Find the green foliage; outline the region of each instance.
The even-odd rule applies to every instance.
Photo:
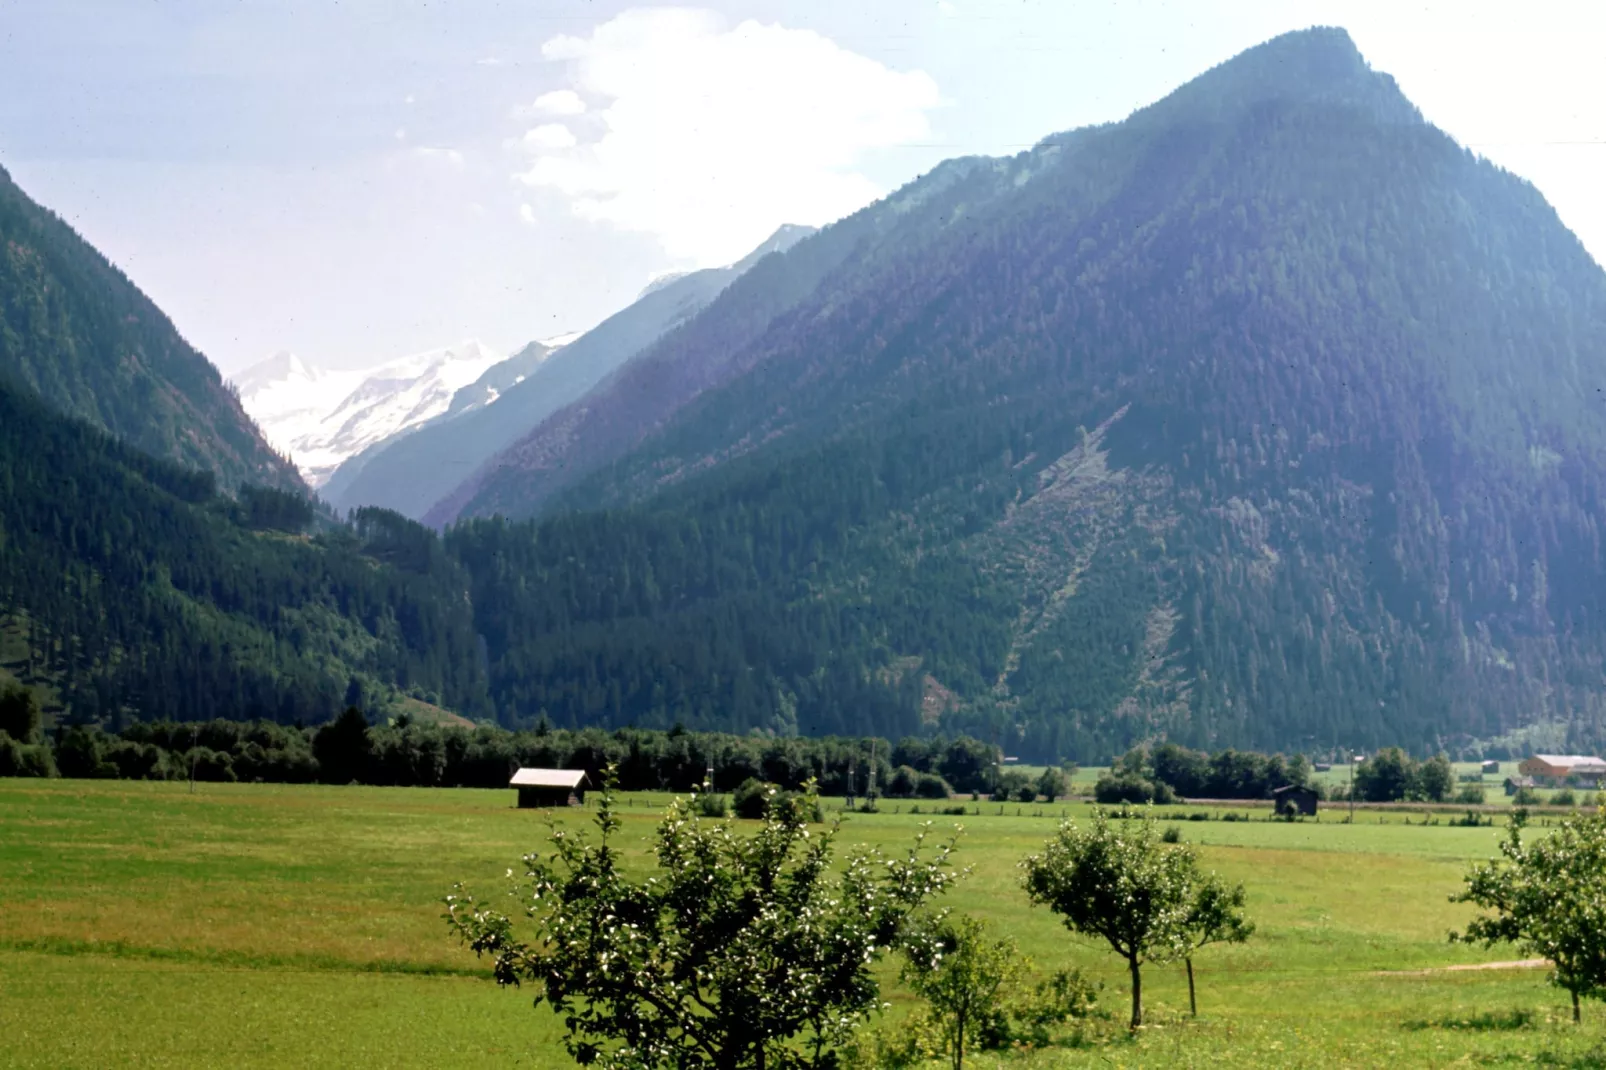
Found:
[[[936,1053],[947,1056],[955,1070],[961,1070],[965,1051],[993,1049],[1006,1045],[1011,1035],[1007,1011],[1011,993],[1024,964],[1018,947],[1010,938],[993,939],[985,923],[964,915],[913,928],[903,945],[906,961],[900,978],[926,1003],[929,1022],[939,1041]]]
[[[1549,805],[1573,807],[1577,805],[1577,798],[1571,789],[1565,787],[1552,794],[1548,801]]]
[[[19,743],[32,743],[40,726],[40,712],[32,690],[19,686],[8,686],[0,690],[0,731]]]
[[[119,727],[128,720],[231,718],[317,723],[335,716],[350,679],[363,676],[383,692],[398,687],[426,692],[466,713],[482,712],[488,703],[471,612],[462,597],[463,576],[445,557],[434,534],[412,524],[414,541],[434,547],[432,560],[380,563],[389,545],[361,530],[334,526],[310,539],[243,527],[238,503],[214,495],[210,477],[146,456],[81,423],[52,414],[36,401],[0,383],[0,516],[5,552],[0,553],[0,609],[19,618],[38,674],[53,681],[66,707],[66,719]],[[243,491],[246,500],[306,503],[285,491]]]
[[[773,807],[758,831],[738,836],[726,822],[705,822],[680,799],[670,805],[657,831],[655,876],[643,881],[629,876],[611,839],[620,828],[609,778],[596,819],[601,837],[595,845],[561,829],[552,835],[552,855],[526,855],[523,881],[516,891],[536,934],[528,942],[517,935],[514,920],[458,888],[445,900],[451,930],[479,954],[491,956],[498,983],[532,982],[565,1022],[568,1050],[580,1063],[631,1069],[718,1070],[737,1067],[823,1068],[835,1065],[834,1050],[875,1007],[878,991],[871,965],[899,938],[910,914],[952,882],[951,843],[927,852],[923,832],[903,858],[859,849],[837,864],[834,853],[838,827],[811,835],[797,807]]]
[[[1086,829],[1067,820],[1041,852],[1022,861],[1025,888],[1031,901],[1055,912],[1072,933],[1102,940],[1126,960],[1131,978],[1132,1011],[1130,1025],[1134,1031],[1142,1024],[1141,967],[1144,963],[1189,959],[1196,950],[1213,942],[1242,942],[1253,931],[1242,915],[1244,892],[1241,886],[1228,887],[1212,874],[1203,874],[1190,847],[1162,843],[1152,812],[1113,825],[1103,810],[1096,809]]]
[[[1066,794],[1068,789],[1068,779],[1065,773],[1058,768],[1050,766],[1044,769],[1034,785],[1036,793],[1042,797],[1045,801],[1051,803]]]
[[[728,817],[731,812],[730,800],[725,796],[709,792],[703,792],[695,795],[695,808],[699,817],[716,819]]]
[[[1606,998],[1606,900],[1601,891],[1601,875],[1606,872],[1606,815],[1569,816],[1550,834],[1527,843],[1522,840],[1523,821],[1514,818],[1500,847],[1501,859],[1475,864],[1465,877],[1465,887],[1451,902],[1470,903],[1492,912],[1475,918],[1463,931],[1451,934],[1451,940],[1493,945],[1511,943],[1552,963],[1551,981],[1571,994],[1575,1022],[1580,1018],[1579,998]]]
[[[1168,783],[1152,781],[1136,773],[1105,771],[1095,784],[1094,797],[1099,803],[1108,805],[1138,803],[1153,803],[1168,804],[1174,802],[1176,797]]]

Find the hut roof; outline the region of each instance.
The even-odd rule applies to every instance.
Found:
[[[569,770],[530,768],[520,768],[510,777],[509,787],[541,787],[574,789],[587,782],[584,770]]]

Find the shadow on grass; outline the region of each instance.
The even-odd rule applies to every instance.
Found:
[[[1445,1030],[1480,1032],[1510,1031],[1530,1028],[1538,1024],[1538,1016],[1531,1009],[1513,1009],[1504,1011],[1491,1011],[1464,1017],[1451,1017],[1429,1020],[1417,1020],[1405,1022],[1404,1027],[1410,1031]]]
[[[1550,1053],[1540,1053],[1536,1059],[1537,1065],[1546,1067],[1563,1068],[1567,1070],[1606,1070],[1606,1044],[1601,1044],[1586,1052],[1575,1055],[1566,1055]]]

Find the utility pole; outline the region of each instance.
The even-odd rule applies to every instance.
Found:
[[[876,766],[875,761],[877,740],[872,737],[870,759],[867,781],[866,800],[866,808],[874,811],[877,794],[876,789]]]
[[[1349,788],[1349,820],[1352,825],[1354,821],[1355,799],[1354,778],[1356,765],[1360,757],[1347,749],[1347,756],[1350,769]]]

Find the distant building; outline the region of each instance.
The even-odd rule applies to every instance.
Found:
[[[1501,763],[1496,760],[1488,760],[1481,763],[1481,772],[1486,775],[1492,774],[1497,775],[1501,772]]]
[[[1601,781],[1606,778],[1606,762],[1599,757],[1574,755],[1536,755],[1521,761],[1517,771],[1524,776],[1552,784],[1575,779],[1580,786],[1593,789],[1599,787]]]
[[[1317,772],[1326,772],[1330,771],[1332,767],[1331,763],[1321,762],[1314,763],[1314,770]]]
[[[1307,815],[1316,815],[1318,805],[1318,796],[1316,791],[1308,787],[1293,785],[1289,785],[1274,790],[1272,794],[1275,810],[1279,815],[1289,813]]]
[[[1539,783],[1531,776],[1518,776],[1516,777],[1507,777],[1504,783],[1504,791],[1507,796],[1514,796],[1518,790],[1526,788],[1531,789],[1537,787]]]
[[[530,768],[520,768],[510,777],[509,786],[518,789],[518,808],[545,808],[583,804],[587,780],[584,770],[565,770]]]

